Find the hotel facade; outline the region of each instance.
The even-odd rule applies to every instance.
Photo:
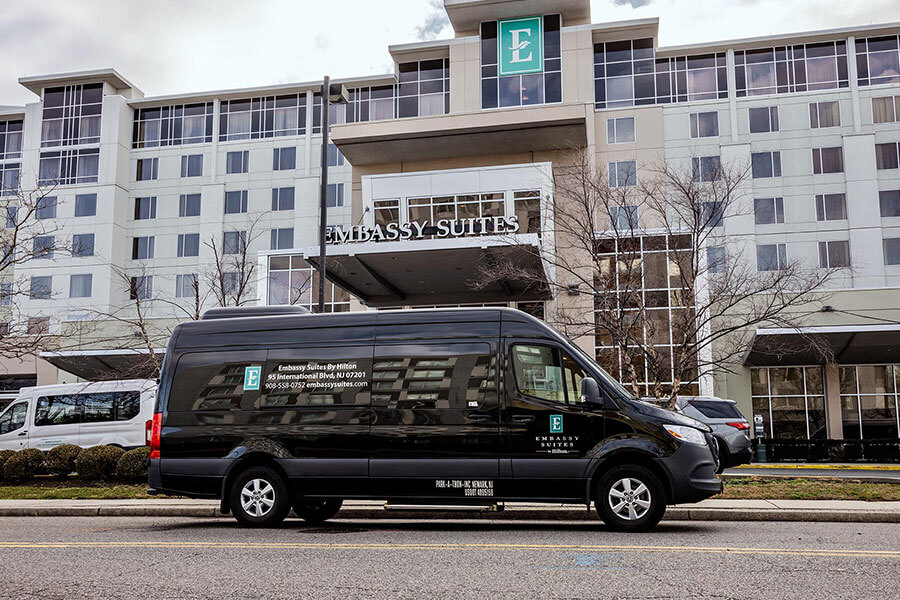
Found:
[[[616,186],[633,186],[651,165],[669,164],[702,174],[710,165],[747,164],[751,175],[742,186],[753,210],[722,221],[722,237],[751,240],[755,269],[797,261],[814,268],[850,267],[828,282],[828,304],[811,308],[804,326],[833,349],[834,361],[825,364],[800,352],[775,357],[763,351],[767,340],[797,337],[797,331],[759,325],[740,367],[685,383],[683,392],[732,398],[747,418],[758,419],[762,437],[797,440],[897,439],[900,356],[900,23],[661,48],[656,19],[593,24],[588,0],[444,0],[455,38],[390,46],[394,73],[336,80],[346,88],[348,103],[329,106],[327,310],[340,311],[478,305],[513,306],[555,323],[565,312],[591,315],[595,307],[589,294],[547,292],[566,287],[550,261],[525,266],[542,271],[550,285],[539,289],[510,280],[474,287],[478,269],[504,258],[556,252],[552,217],[557,169],[578,151]],[[252,259],[251,304],[316,303],[322,134],[320,82],[149,97],[113,69],[20,78],[36,100],[0,110],[0,174],[5,192],[49,188],[40,213],[72,247],[72,252],[30,261],[5,276],[29,283],[31,293],[20,309],[31,327],[57,333],[96,314],[119,313],[139,296],[161,329],[184,319],[212,264],[247,247]],[[121,336],[0,364],[7,395],[22,384],[69,382],[129,361],[132,334],[122,327]],[[680,307],[671,282],[679,242],[641,224],[634,238],[644,263],[644,293],[667,299],[656,307],[665,322]],[[622,376],[618,350],[600,333],[576,341],[616,377]],[[205,307],[216,305],[214,294],[205,294]]]

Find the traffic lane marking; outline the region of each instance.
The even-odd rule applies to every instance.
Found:
[[[623,545],[574,545],[552,544],[487,544],[467,543],[463,544],[373,543],[349,543],[249,542],[136,542],[0,542],[0,549],[180,549],[245,549],[270,550],[293,549],[330,550],[418,550],[422,551],[451,550],[529,550],[597,552],[657,552],[750,555],[823,556],[830,557],[860,557],[900,559],[900,550],[863,550],[841,549],[729,547],[661,546]]]

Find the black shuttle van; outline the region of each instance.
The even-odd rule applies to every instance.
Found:
[[[271,526],[281,522],[291,509],[311,523],[334,517],[344,499],[381,499],[402,504],[493,505],[507,500],[594,504],[599,515],[614,530],[641,531],[655,527],[669,504],[697,501],[720,492],[715,443],[705,424],[637,400],[568,339],[527,313],[501,308],[311,314],[294,306],[211,310],[200,320],[177,325],[167,348],[151,430],[150,492],[221,499],[221,509],[247,526]]]

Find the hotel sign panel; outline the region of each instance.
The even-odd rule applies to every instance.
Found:
[[[499,73],[502,76],[543,72],[543,19],[539,16],[530,17],[502,20],[498,21],[498,39]]]

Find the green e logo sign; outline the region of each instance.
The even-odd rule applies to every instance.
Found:
[[[498,20],[499,72],[500,76],[543,72],[543,45],[542,16],[502,20]]]
[[[550,422],[550,428],[549,426],[550,433],[563,433],[563,414],[553,414],[549,416]]]
[[[261,366],[249,366],[245,368],[244,382],[243,387],[245,391],[250,390],[260,390]]]

